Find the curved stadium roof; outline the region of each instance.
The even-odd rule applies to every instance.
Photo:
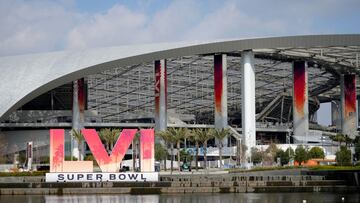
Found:
[[[194,113],[198,111],[211,111],[213,107],[212,54],[217,53],[226,53],[228,57],[228,96],[229,110],[236,109],[240,106],[240,69],[241,51],[251,49],[255,52],[257,111],[259,115],[270,102],[278,99],[278,95],[291,96],[292,79],[291,70],[291,60],[307,60],[309,64],[309,95],[315,98],[312,103],[315,109],[318,101],[328,101],[338,96],[339,74],[349,72],[359,73],[360,35],[332,35],[298,36],[233,40],[229,41],[165,43],[101,48],[73,51],[67,51],[3,57],[0,58],[0,69],[3,77],[0,81],[0,117],[3,118],[29,101],[54,88],[82,77],[87,76],[89,88],[89,108],[99,111],[104,120],[113,121],[119,120],[122,114],[126,115],[139,113],[139,109],[145,112],[151,112],[153,107],[153,61],[157,59],[168,59],[169,108],[173,108],[182,113]],[[126,101],[128,106],[122,106]]]

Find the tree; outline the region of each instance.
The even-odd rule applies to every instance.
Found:
[[[289,159],[289,163],[291,159],[292,160],[293,160],[295,156],[295,154],[294,150],[290,147],[288,147],[288,149],[284,152],[288,155]]]
[[[296,148],[295,153],[295,162],[296,160],[299,164],[300,167],[302,163],[303,162],[307,162],[305,161],[309,160],[308,153],[306,149],[301,145],[300,145]]]
[[[323,159],[325,158],[325,154],[323,149],[319,147],[314,147],[310,149],[309,152],[309,158],[313,159],[314,158],[319,158]]]
[[[181,161],[186,162],[192,163],[191,162],[193,157],[192,156],[189,152],[184,149],[183,149],[179,151],[181,152],[180,153]]]
[[[346,138],[345,135],[344,135],[340,133],[337,134],[334,136],[335,135],[329,136],[330,139],[334,141],[339,142],[340,147],[342,143],[342,142],[346,142]]]
[[[180,159],[180,145],[184,140],[185,138],[189,137],[189,132],[187,128],[170,128],[169,130],[173,136],[175,140],[177,148],[177,156],[178,166],[178,170],[181,171],[180,164],[181,160]]]
[[[345,135],[345,139],[346,147],[349,147],[351,143],[352,144],[354,141],[355,140],[351,138],[347,135]]]
[[[116,129],[104,128],[106,129],[101,129],[99,133],[100,137],[103,142],[105,142],[105,146],[108,153],[110,153],[113,148],[115,144],[115,143],[120,135],[121,130],[120,129]]]
[[[162,138],[167,145],[170,145],[171,153],[171,174],[173,170],[174,152],[173,154],[174,149],[174,145],[176,142],[175,135],[174,137],[174,132],[173,128],[168,128],[167,130],[158,132],[158,136]]]
[[[294,150],[290,147],[288,147],[288,148],[285,152],[289,155],[289,159],[290,159],[294,158],[295,154]]]
[[[159,131],[161,132],[156,132],[156,134],[155,135],[159,137],[160,137],[160,139],[164,142],[159,144],[163,145],[164,143],[165,148],[166,156],[164,160],[165,172],[167,168],[166,165],[166,161],[168,156],[168,152],[167,147],[169,146],[168,139],[167,140],[168,133],[165,131]]]
[[[212,136],[217,139],[217,146],[219,150],[219,154],[220,166],[221,169],[223,167],[222,160],[222,149],[223,145],[222,141],[227,137],[230,135],[230,129],[210,129],[210,133],[212,133]]]
[[[108,152],[110,151],[110,142],[111,138],[112,134],[111,136],[112,133],[110,128],[103,128],[105,129],[102,129],[99,131],[99,135],[102,141],[104,142],[107,153]]]
[[[252,148],[251,149],[251,156],[252,160],[251,160],[255,166],[256,163],[257,164],[261,163],[263,160],[264,153],[258,150],[258,149],[254,147]]]
[[[354,141],[355,154],[354,155],[357,161],[359,161],[360,159],[360,137],[358,136],[357,136]]]
[[[266,148],[266,153],[269,153],[274,157],[279,149],[278,149],[276,144],[275,143],[271,143],[267,149]]]
[[[112,148],[113,150],[115,143],[116,145],[116,142],[118,139],[120,135],[121,131],[120,129],[112,129],[111,132],[110,141],[109,139],[110,143],[110,149],[112,152]]]
[[[162,144],[158,143],[156,143],[155,146],[155,160],[160,161],[165,160],[167,156],[167,152],[165,148],[164,148]]]
[[[136,161],[138,158],[138,156],[140,149],[139,150],[140,146],[139,147],[140,140],[140,134],[138,131],[135,135],[134,139],[132,141],[132,151],[133,167],[133,171],[135,171],[136,165]],[[140,167],[140,160],[139,162],[139,169]]]
[[[276,145],[275,143],[271,143],[267,149],[266,149],[263,159],[263,161],[270,162],[271,162],[272,165],[273,163],[273,162],[276,156],[277,151],[279,150]]]
[[[75,139],[78,144],[79,156],[78,161],[83,160],[84,157],[83,156],[84,151],[83,148],[84,142],[83,144],[84,138],[84,137],[80,130],[72,129],[71,132],[71,134]]]
[[[343,166],[351,165],[351,151],[345,146],[340,146],[340,150],[336,152],[336,159],[337,165],[342,166]]]
[[[199,153],[199,148],[200,138],[198,133],[196,129],[192,129],[194,130],[191,130],[190,134],[191,136],[189,137],[191,141],[195,143],[196,151],[195,157],[196,155],[195,161],[195,165],[196,171],[198,171],[198,167]]]
[[[277,161],[277,158],[280,158],[280,162],[281,166],[285,165],[289,163],[289,159],[290,159],[289,153],[286,153],[288,152],[281,150],[283,149],[278,149],[280,150],[277,150],[274,161]]]
[[[189,132],[188,129],[184,128],[169,128],[166,130],[171,138],[171,142],[175,144],[176,142],[177,155],[178,169],[180,172],[180,146],[181,142],[183,142],[185,138],[187,138],[189,136]]]
[[[207,166],[207,155],[206,157],[207,149],[207,144],[208,140],[212,139],[213,138],[211,132],[210,134],[208,129],[200,129],[200,128],[196,130],[197,135],[200,143],[202,144],[204,156],[204,165],[206,170]]]
[[[237,161],[238,163],[236,164],[240,165],[245,162],[246,162],[246,153],[248,149],[249,148],[240,141],[242,140],[237,140],[237,144],[236,148],[237,152]]]

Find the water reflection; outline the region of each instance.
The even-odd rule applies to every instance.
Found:
[[[99,203],[97,202],[106,203],[157,203],[159,202],[159,195],[85,195],[77,195],[75,196],[45,196],[45,202],[48,203],[84,203],[82,202],[91,203]]]
[[[62,196],[48,195],[44,196],[36,195],[22,195],[14,196],[0,195],[0,203],[8,203],[12,202],[17,203],[24,203],[22,202],[33,203],[37,202],[46,203],[80,203],[84,202],[89,203],[145,203],[198,203],[202,202],[209,203],[216,203],[220,202],[233,203],[260,203],[264,202],[273,203],[291,203],[302,202],[307,199],[307,203],[315,202],[317,203],[338,202],[359,202],[360,194],[349,194],[319,193],[246,193],[214,194],[179,194],[157,195],[66,195]],[[340,199],[344,197],[344,201]]]

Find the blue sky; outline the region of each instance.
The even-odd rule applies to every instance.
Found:
[[[180,41],[207,40],[216,39],[295,35],[310,34],[329,34],[360,33],[360,0],[254,0],[250,1],[236,0],[117,0],[0,0],[0,56],[73,49],[80,49],[104,46],[116,46],[130,44]]]
[[[116,4],[123,5],[127,7],[132,10],[143,11],[152,12],[150,11],[155,11],[163,9],[171,3],[171,1],[163,0],[144,1],[130,0],[97,0],[78,0],[74,2],[76,10],[83,12],[88,12],[92,13],[101,12],[105,12],[115,5]]]

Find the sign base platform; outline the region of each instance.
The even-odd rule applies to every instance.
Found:
[[[46,182],[155,182],[159,180],[159,176],[157,172],[139,173],[130,173],[132,172],[126,173],[70,173],[66,172],[68,173],[46,173]]]

